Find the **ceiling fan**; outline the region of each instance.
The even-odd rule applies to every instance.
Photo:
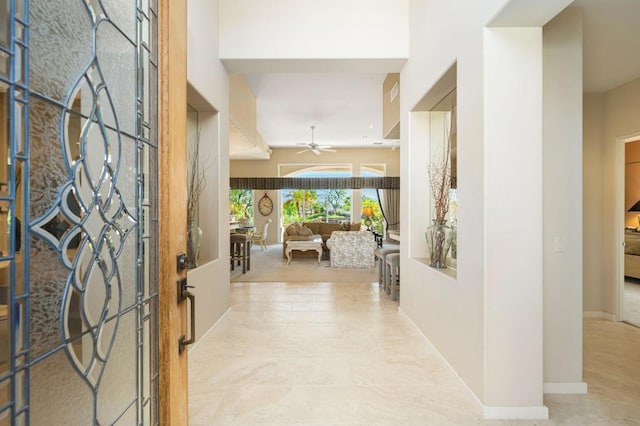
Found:
[[[302,143],[298,145],[306,145],[307,148],[296,153],[299,154],[309,151],[313,152],[315,155],[319,155],[323,152],[337,152],[330,146],[323,146],[319,145],[314,142],[314,132],[315,126],[311,125],[311,143]]]

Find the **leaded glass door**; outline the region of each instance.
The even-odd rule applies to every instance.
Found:
[[[157,129],[156,0],[0,0],[0,425],[158,424]]]

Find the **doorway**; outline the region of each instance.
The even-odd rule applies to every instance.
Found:
[[[624,232],[619,257],[620,261],[618,287],[618,319],[629,324],[640,327],[640,135],[634,135],[620,140],[624,158],[621,176],[619,184],[619,192],[624,204],[623,213],[618,215],[624,221]]]

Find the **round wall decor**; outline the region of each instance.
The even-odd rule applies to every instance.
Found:
[[[259,211],[261,215],[266,216],[270,215],[272,213],[273,209],[273,203],[269,196],[268,196],[266,192],[265,192],[264,196],[259,200],[258,205],[258,211]]]

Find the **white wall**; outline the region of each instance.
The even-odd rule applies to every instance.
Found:
[[[482,110],[483,106],[482,51],[482,27],[507,1],[499,1],[476,3],[471,11],[463,1],[431,2],[424,0],[411,0],[410,40],[411,48],[410,57],[401,74],[401,132],[403,148],[401,152],[401,223],[410,224],[401,228],[401,261],[403,278],[400,306],[444,356],[471,390],[482,400],[484,396],[484,266],[484,215],[483,211],[484,185],[483,146]],[[428,151],[423,136],[428,134],[428,123],[413,113],[409,120],[404,118],[457,59],[458,79],[458,195],[460,202],[458,210],[458,262],[457,281],[429,267],[418,259],[410,257],[425,252],[424,233],[429,215],[425,209],[429,206],[426,168]]]
[[[205,238],[211,238],[218,244],[217,259],[203,265],[189,272],[188,277],[189,283],[196,286],[196,338],[200,338],[211,326],[230,306],[229,294],[230,290],[229,269],[228,258],[223,254],[228,253],[229,240],[228,225],[228,181],[229,177],[228,142],[229,101],[228,96],[229,87],[227,72],[218,58],[218,24],[219,20],[217,0],[189,0],[187,15],[188,27],[187,40],[187,77],[190,88],[189,99],[196,98],[199,105],[194,105],[199,109],[204,108],[218,113],[210,115],[207,126],[203,127],[201,137],[204,141],[209,137],[216,139],[217,175],[207,175],[207,188],[202,195],[203,202],[200,211],[200,221],[212,220],[217,222],[217,226],[212,226],[212,235],[205,235]],[[218,211],[209,212],[203,211],[203,206],[213,206]],[[218,202],[210,202],[213,196]]]
[[[603,94],[584,94],[583,123],[583,253],[583,308],[585,312],[603,312],[604,308],[602,300],[603,285],[604,281],[602,244],[604,231],[603,226],[604,193],[603,188],[604,166],[604,127],[605,115]]]
[[[582,90],[582,8],[567,8],[544,27],[544,133],[543,140],[544,240],[543,244],[544,274],[544,383],[545,392],[556,393],[586,392],[586,386],[582,381],[582,287],[582,261],[583,257],[582,240],[582,113],[583,107]]]
[[[412,228],[402,230],[401,261],[403,272],[401,307],[439,350],[483,404],[486,417],[546,417],[547,411],[542,405],[543,364],[542,241],[542,26],[570,2],[491,1],[476,3],[471,8],[466,1],[433,2],[426,0],[411,0],[410,57],[401,74],[402,126],[401,178],[403,187],[401,205],[403,223],[411,223]],[[413,140],[420,133],[412,115],[410,135],[408,114],[453,63],[457,63],[458,99],[458,261],[457,280],[436,271],[411,256],[424,248],[422,242],[424,229],[412,229],[421,221],[415,208],[423,208],[428,202],[414,199],[425,196],[426,181],[422,181],[420,169],[426,165],[424,139]],[[519,25],[532,28],[482,30],[493,19],[505,26]],[[530,208],[513,207],[524,189]]]
[[[224,59],[270,59],[305,58],[310,59],[333,58],[406,58],[408,54],[408,0],[326,0],[321,2],[310,0],[220,0],[221,26],[220,55]]]
[[[542,407],[543,332],[542,327],[542,195],[542,28],[515,28],[487,28],[484,33],[485,54],[484,58],[485,98],[485,245],[485,405],[493,407],[509,406]]]

